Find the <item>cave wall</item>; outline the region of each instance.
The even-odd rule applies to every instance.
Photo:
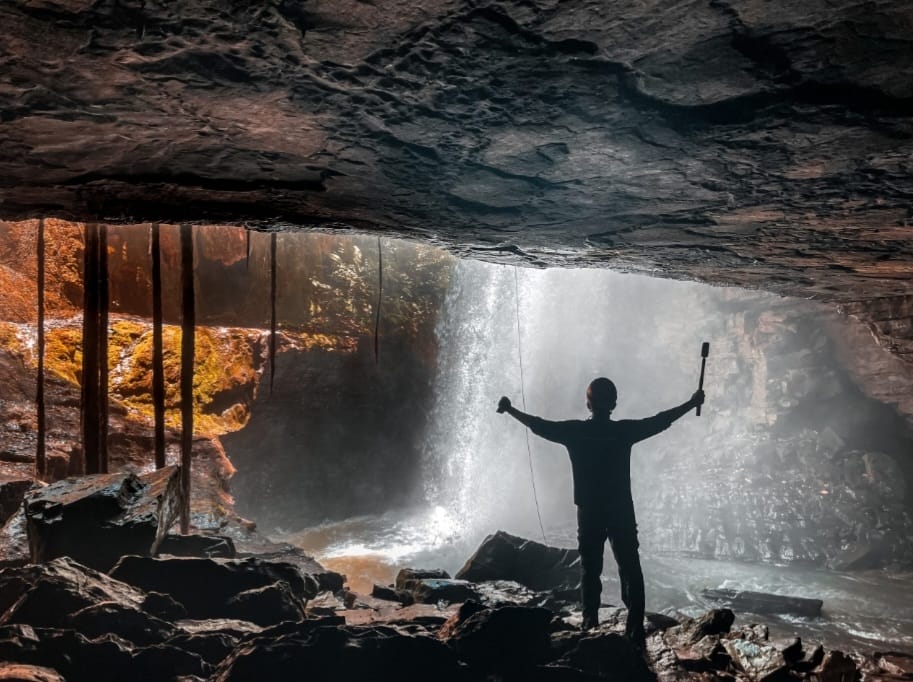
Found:
[[[896,405],[882,402],[868,395],[874,376],[897,360],[872,335],[818,304],[774,297],[716,290],[710,292],[720,307],[716,336],[724,341],[713,349],[710,400],[702,418],[710,422],[704,442],[683,458],[677,442],[656,439],[633,464],[640,523],[649,528],[644,542],[651,550],[682,552],[701,557],[849,568],[865,568],[913,562],[913,427]],[[675,332],[658,328],[659,335]]]

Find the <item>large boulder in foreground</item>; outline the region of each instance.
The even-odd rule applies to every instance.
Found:
[[[0,625],[17,623],[40,627],[68,627],[68,617],[83,609],[105,603],[119,605],[121,609],[141,610],[145,596],[140,590],[80,564],[67,557],[61,557],[44,564],[38,564],[0,570]]]
[[[303,602],[316,596],[320,586],[314,577],[301,571],[297,565],[279,561],[266,561],[256,558],[232,559],[125,556],[111,569],[110,576],[146,591],[169,594],[185,607],[189,618],[196,619],[225,618],[237,618],[239,613],[248,614],[255,604],[270,605],[270,612],[284,614],[268,621],[275,622],[297,614],[303,615]],[[301,607],[294,609],[290,603],[292,599],[302,603]]]
[[[462,682],[467,679],[454,654],[447,646],[433,638],[422,636],[411,636],[393,627],[357,627],[341,626],[332,618],[325,621],[310,621],[273,628],[242,643],[221,663],[212,678],[212,682],[252,682],[260,680],[275,682],[296,682],[305,679],[311,682],[362,682],[366,680],[394,679],[400,682]]]
[[[476,582],[495,580],[505,580],[514,581],[534,590],[563,592],[578,590],[581,574],[579,554],[576,550],[552,547],[500,531],[486,538],[457,574],[456,578]]]
[[[171,466],[139,476],[127,473],[100,474],[68,479],[31,491],[26,495],[24,503],[31,558],[32,563],[45,562],[61,556],[68,556],[87,566],[107,572],[123,554],[154,554],[175,520],[180,506],[179,468]]]
[[[472,613],[448,630],[446,635],[447,641],[461,659],[477,670],[496,672],[515,671],[533,667],[537,663],[547,659],[550,648],[550,625],[553,614],[547,609],[508,605],[491,609],[461,609],[459,616]]]

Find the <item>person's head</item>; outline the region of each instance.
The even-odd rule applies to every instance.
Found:
[[[614,409],[617,402],[617,389],[612,381],[605,377],[601,377],[593,380],[586,389],[587,407],[594,415],[609,415]]]

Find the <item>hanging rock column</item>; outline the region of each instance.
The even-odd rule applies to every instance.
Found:
[[[195,347],[195,308],[193,227],[187,223],[180,226],[182,295],[181,377],[180,386],[182,425],[181,454],[181,490],[182,500],[180,517],[181,533],[188,534],[190,525],[191,455],[193,435],[193,390]]]

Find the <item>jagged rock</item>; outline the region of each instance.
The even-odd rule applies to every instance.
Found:
[[[493,581],[485,581],[474,584],[474,589],[477,593],[480,600],[488,607],[493,607],[510,604],[522,606],[542,606],[549,608],[556,604],[549,593],[540,592],[532,590],[517,582],[505,580],[497,580]]]
[[[144,646],[162,643],[176,634],[177,630],[174,626],[137,608],[126,606],[117,602],[103,602],[88,606],[68,616],[65,621],[66,626],[73,629],[91,639],[105,634],[112,633],[138,646]]]
[[[132,650],[127,643],[111,634],[92,640],[72,630],[62,630],[43,628],[35,628],[26,633],[20,626],[0,626],[0,660],[35,665],[48,666],[58,671],[69,682],[116,682],[131,679],[141,679],[142,672],[132,667]]]
[[[393,585],[396,589],[412,591],[415,582],[426,579],[446,580],[451,579],[451,575],[442,569],[423,569],[403,568],[398,572]]]
[[[534,590],[577,590],[580,580],[579,553],[575,550],[555,548],[499,531],[485,539],[476,551],[456,574],[455,578],[478,582],[489,580],[508,580],[517,582]]]
[[[183,619],[187,617],[186,609],[169,595],[153,591],[146,594],[142,603],[142,610],[161,619],[172,622]]]
[[[574,648],[563,656],[558,662],[614,682],[646,682],[655,681],[655,676],[648,667],[642,656],[625,636],[613,633],[581,637]]]
[[[157,554],[177,556],[212,558],[236,558],[236,552],[233,540],[229,537],[197,534],[183,535],[177,535],[169,534],[164,537],[157,550]]]
[[[288,620],[295,621],[302,620],[305,616],[305,610],[302,600],[293,594],[287,583],[280,581],[268,585],[243,591],[232,597],[226,603],[226,613],[228,617],[251,622],[264,627]]]
[[[144,598],[143,593],[129,585],[77,563],[65,556],[43,564],[31,565],[19,568],[8,568],[0,571],[0,624],[24,623],[35,626],[56,627],[64,626],[69,615],[87,607],[113,602],[127,609],[140,609]]]
[[[371,597],[378,599],[397,602],[404,605],[412,604],[414,600],[411,592],[403,590],[399,590],[393,587],[388,587],[375,584],[372,587]]]
[[[25,510],[21,506],[6,522],[0,529],[0,568],[22,566],[30,562],[30,551],[27,531]]]
[[[178,468],[171,466],[140,476],[122,473],[94,475],[60,481],[27,493],[25,501],[26,520],[32,561],[38,563],[62,556],[69,556],[86,565],[101,570],[109,570],[121,555],[154,553],[176,518],[179,507]]]
[[[19,511],[26,493],[35,485],[35,480],[25,477],[20,478],[14,477],[0,476],[0,526],[3,526],[13,515]]]
[[[185,607],[189,616],[194,619],[235,618],[234,609],[228,602],[240,593],[271,585],[278,581],[286,582],[293,596],[302,600],[313,598],[318,592],[318,582],[311,576],[301,572],[297,566],[283,562],[265,561],[253,558],[241,559],[211,559],[201,558],[124,556],[111,571],[111,576],[147,591],[163,592],[172,596]]]
[[[885,652],[883,653],[875,653],[873,658],[879,672],[892,676],[893,679],[913,679],[913,655],[897,652]]]
[[[646,623],[645,627],[647,635],[657,632],[662,632],[668,629],[679,625],[680,623],[678,619],[668,615],[654,612],[646,612],[645,617]]]
[[[786,662],[782,653],[773,645],[742,639],[723,639],[723,645],[736,667],[747,675],[748,679],[754,682],[767,682],[786,671]]]
[[[814,672],[817,682],[854,682],[859,679],[859,672],[855,662],[841,651],[833,650],[826,653],[820,665],[816,668]]]
[[[12,663],[0,663],[0,681],[7,682],[65,682],[64,678],[54,670],[49,668],[24,664]]]
[[[447,641],[461,659],[474,668],[487,671],[501,671],[528,668],[546,659],[550,647],[549,626],[553,615],[548,609],[513,606],[503,606],[492,609],[484,609],[470,615],[452,630]]]
[[[179,676],[187,676],[208,677],[211,672],[211,666],[202,659],[199,655],[168,644],[160,644],[140,649],[133,654],[131,662],[131,668],[148,680],[169,680]]]
[[[702,596],[710,600],[730,607],[736,611],[758,614],[786,614],[812,618],[820,617],[823,604],[822,600],[748,591],[740,591],[728,589],[706,589],[701,592]]]
[[[342,574],[328,570],[300,548],[288,543],[280,543],[274,542],[264,537],[252,529],[241,529],[230,527],[234,534],[230,536],[234,542],[238,558],[256,558],[263,561],[290,564],[298,567],[299,571],[316,578],[320,591],[338,592],[343,589],[345,578]]]
[[[442,601],[450,603],[463,602],[468,600],[479,599],[479,595],[472,583],[464,580],[424,579],[409,582],[412,587],[412,593],[415,603],[434,604]]]
[[[164,643],[182,650],[195,654],[211,665],[217,665],[233,650],[240,640],[239,636],[234,636],[221,632],[210,632],[212,633],[191,634],[183,633],[169,639]]]
[[[452,637],[458,626],[471,616],[486,609],[486,606],[476,601],[470,600],[460,605],[455,613],[453,613],[441,627],[438,632],[438,637],[445,641]]]
[[[667,629],[663,634],[664,641],[672,648],[691,646],[705,637],[724,634],[729,632],[735,619],[734,613],[729,609],[713,609],[697,619],[688,619],[680,625]]]
[[[790,644],[782,649],[782,655],[787,664],[792,665],[801,661],[804,657],[805,653],[803,647],[801,638],[797,637]]]
[[[425,682],[429,680],[452,682],[466,679],[453,653],[443,644],[431,638],[405,635],[396,629],[386,626],[359,628],[325,624],[320,621],[307,621],[293,626],[269,630],[240,644],[218,667],[211,682],[252,682],[256,680],[270,680],[274,682],[296,682],[302,678],[319,682],[361,682],[387,674],[402,682]],[[395,673],[391,669],[391,662],[395,667]]]

